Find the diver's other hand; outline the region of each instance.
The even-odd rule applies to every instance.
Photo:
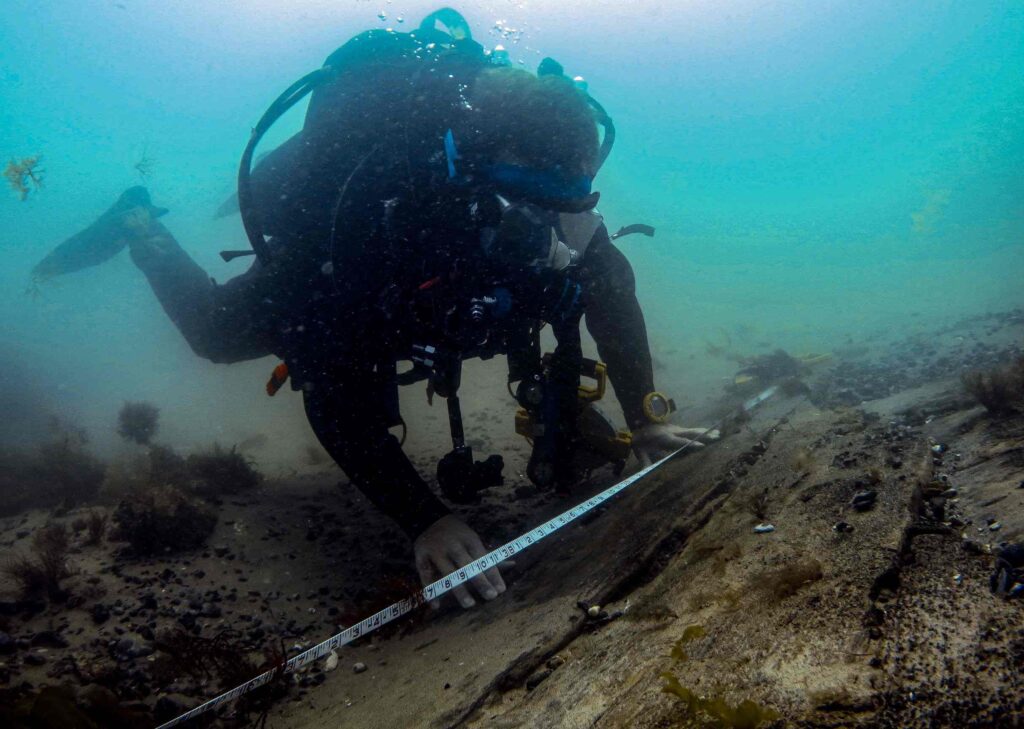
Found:
[[[418,536],[414,543],[415,563],[424,586],[488,554],[479,537],[469,526],[455,516],[450,514],[439,519]],[[493,599],[506,590],[505,584],[497,568],[492,568],[469,580],[475,592],[485,600]],[[477,604],[463,584],[451,591],[464,609]],[[439,600],[431,600],[432,607],[438,608]]]
[[[655,424],[651,423],[633,431],[633,449],[641,465],[646,467],[652,463],[689,444],[689,449],[697,449],[703,447],[704,443],[719,438],[718,429],[696,428],[688,428],[667,424]]]

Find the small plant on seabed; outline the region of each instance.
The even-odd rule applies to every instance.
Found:
[[[682,705],[682,722],[685,727],[716,729],[755,729],[764,723],[774,721],[780,718],[778,713],[770,708],[762,706],[748,699],[743,700],[735,705],[730,704],[721,691],[709,696],[702,695],[682,685],[677,675],[669,670],[659,674],[663,681],[661,691],[676,697]],[[706,636],[706,630],[700,625],[691,625],[685,629],[681,638],[674,643],[670,656],[676,664],[690,659],[684,646]]]
[[[224,494],[238,494],[256,487],[262,482],[263,477],[246,457],[234,448],[227,450],[215,444],[210,450],[188,456],[186,464],[191,489],[194,493],[206,497],[214,497]]]
[[[103,540],[106,534],[108,519],[107,514],[99,510],[95,509],[90,511],[86,521],[86,535],[85,544],[92,546],[100,544]]]
[[[244,721],[244,725],[258,728],[266,726],[270,709],[274,703],[286,696],[291,683],[289,675],[284,672],[288,656],[283,641],[266,646],[261,663],[247,648],[239,632],[229,629],[222,630],[210,639],[179,629],[157,640],[156,647],[160,653],[155,663],[154,673],[158,681],[175,681],[180,675],[188,675],[205,683],[209,682],[220,690],[227,690],[245,683],[266,671],[274,671],[272,678],[262,686],[240,697],[233,709],[235,717]]]
[[[158,430],[159,420],[159,409],[150,403],[142,402],[125,402],[118,414],[118,433],[127,440],[143,445],[148,445]]]
[[[26,598],[44,594],[53,602],[62,602],[67,599],[68,593],[61,586],[61,581],[72,574],[67,565],[67,556],[69,548],[69,533],[64,523],[54,523],[38,530],[32,540],[32,554],[19,556],[4,565],[3,570],[7,577],[17,584],[22,595]]]
[[[1009,365],[985,371],[973,371],[963,374],[962,379],[965,389],[972,396],[991,413],[998,416],[1007,416],[1024,413],[1024,356]]]

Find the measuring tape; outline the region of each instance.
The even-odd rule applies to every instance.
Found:
[[[291,658],[281,666],[270,670],[224,693],[161,725],[156,729],[168,729],[234,700],[270,682],[276,675],[293,672],[327,655],[333,650],[352,642],[411,612],[425,602],[436,599],[547,537],[640,480],[689,448],[702,437],[723,424],[724,420],[719,425],[708,428],[700,435],[677,450],[550,520],[519,536],[478,559],[426,586],[419,592],[393,604]],[[743,410],[749,411],[775,394],[777,387],[772,386],[744,403]]]

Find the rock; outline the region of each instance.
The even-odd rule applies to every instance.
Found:
[[[102,603],[96,603],[92,608],[90,612],[94,623],[98,625],[105,623],[110,617],[110,612],[106,605]]]
[[[555,655],[546,662],[546,667],[552,670],[555,670],[565,664],[565,659],[558,655]]]
[[[30,645],[34,647],[65,648],[68,646],[68,641],[56,631],[52,630],[46,630],[35,633],[31,639]]]
[[[513,493],[515,499],[524,499],[534,497],[540,492],[534,485],[524,485],[516,488]]]
[[[532,691],[541,683],[550,676],[553,671],[546,668],[532,675],[526,682],[526,691]]]
[[[591,618],[596,618],[600,615],[601,610],[600,606],[596,605],[592,605],[587,608],[587,615]]]
[[[850,503],[851,507],[858,512],[868,511],[874,507],[877,500],[877,491],[873,490],[864,490],[856,493]]]
[[[324,672],[329,672],[334,670],[338,667],[339,661],[338,655],[336,651],[332,650],[326,659],[324,667]]]
[[[833,525],[833,530],[839,533],[849,533],[853,531],[854,527],[846,522],[840,521]]]
[[[156,702],[153,709],[153,717],[158,722],[164,722],[177,717],[186,712],[190,707],[182,700],[174,696],[165,695],[159,697]]]
[[[118,705],[118,699],[115,693],[108,688],[98,684],[90,684],[79,690],[77,697],[77,703],[88,709],[106,711]]]
[[[0,631],[0,655],[10,655],[16,652],[17,648],[17,645],[14,639],[8,634],[6,632]]]
[[[229,547],[226,545],[217,545],[213,547],[214,554],[218,557],[224,557],[228,555],[230,551]]]
[[[203,603],[199,614],[201,617],[214,618],[219,618],[222,614],[220,607],[212,603]]]
[[[1002,525],[999,521],[995,521],[989,524],[989,530],[994,532],[1000,530]]]
[[[965,538],[961,544],[963,550],[971,554],[979,555],[983,555],[988,553],[984,545],[976,540]]]
[[[774,532],[775,528],[773,524],[767,523],[760,523],[753,528],[754,533],[761,534]]]
[[[25,655],[23,659],[26,665],[37,666],[42,666],[48,661],[43,655],[36,653],[30,653]]]
[[[178,621],[184,628],[191,629],[195,626],[197,617],[195,613],[191,611],[187,611],[178,617]]]
[[[361,662],[356,662],[353,666],[353,673],[359,674],[366,671],[367,667],[365,663]]]

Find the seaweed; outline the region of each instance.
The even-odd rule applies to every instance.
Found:
[[[691,726],[721,727],[725,729],[755,729],[763,723],[774,721],[780,718],[779,714],[771,708],[762,706],[748,699],[744,699],[734,706],[730,704],[724,696],[720,694],[704,697],[681,685],[677,676],[666,670],[659,675],[665,682],[661,690],[679,699],[683,703],[684,721]]]
[[[120,502],[113,516],[117,528],[114,537],[128,542],[135,554],[148,555],[186,551],[202,546],[214,530],[217,520],[217,515],[175,486],[153,486],[134,490]]]
[[[962,375],[962,382],[967,392],[993,415],[1000,416],[1007,416],[1024,413],[1024,357],[1020,357],[1011,364],[985,371],[973,370]]]
[[[105,475],[105,466],[85,450],[85,440],[80,433],[65,433],[56,440],[43,444],[34,452],[0,452],[0,515],[12,514],[28,508],[49,508],[62,505],[68,507],[95,499]]]
[[[684,631],[683,634],[673,645],[670,657],[677,662],[688,660],[689,656],[685,651],[684,646],[688,643],[706,636],[706,630],[700,625],[689,625]]]
[[[99,510],[91,510],[86,520],[86,529],[87,533],[86,537],[85,544],[90,545],[97,545],[101,543],[105,537],[108,519],[107,514]]]
[[[768,520],[768,508],[770,500],[768,487],[760,490],[753,489],[748,492],[742,500],[742,506],[755,519],[760,522]]]
[[[4,174],[10,185],[18,194],[21,201],[26,201],[32,189],[41,189],[44,171],[38,167],[41,161],[41,155],[24,158],[19,162],[11,158]]]
[[[32,540],[32,554],[28,556],[22,555],[5,564],[2,571],[18,585],[22,594],[26,598],[44,594],[53,602],[64,602],[69,595],[61,586],[61,581],[72,574],[67,565],[67,556],[69,549],[69,536],[67,528],[63,523],[53,523],[38,530]]]
[[[274,677],[267,683],[241,697],[236,706],[237,715],[245,717],[254,712],[258,714],[251,726],[258,727],[265,725],[268,712],[273,703],[287,694],[289,683],[284,680],[284,667],[288,658],[283,643],[272,644],[263,651],[263,661],[258,663],[244,644],[240,632],[230,629],[224,629],[210,639],[194,635],[182,629],[178,629],[157,640],[154,645],[161,652],[153,672],[171,682],[183,673],[203,682],[213,681],[223,691],[243,684],[268,670],[275,670]]]
[[[704,696],[682,685],[676,674],[666,670],[658,675],[664,682],[660,691],[676,697],[683,705],[683,721],[685,726],[700,727],[714,727],[724,729],[755,729],[763,723],[774,721],[780,718],[779,714],[770,708],[762,706],[749,699],[741,700],[737,705],[731,705],[721,690],[716,690],[712,695]],[[670,656],[675,663],[686,661],[689,657],[683,646],[691,642],[707,636],[706,630],[700,625],[690,625],[684,631],[682,635],[674,644]]]
[[[144,150],[140,158],[132,167],[144,182],[147,181],[151,174],[155,165],[155,160],[149,156],[147,151]]]
[[[262,483],[262,475],[256,470],[248,459],[234,448],[226,450],[216,444],[207,452],[190,455],[185,461],[191,488],[195,493],[206,496],[215,496],[221,494],[235,494],[252,489]]]
[[[806,586],[821,579],[823,575],[822,565],[815,558],[792,563],[775,570],[763,572],[753,578],[753,582],[758,586],[769,596],[778,602],[794,595]]]
[[[141,445],[148,445],[158,430],[159,409],[150,403],[142,402],[125,402],[118,414],[118,433],[125,439]]]

